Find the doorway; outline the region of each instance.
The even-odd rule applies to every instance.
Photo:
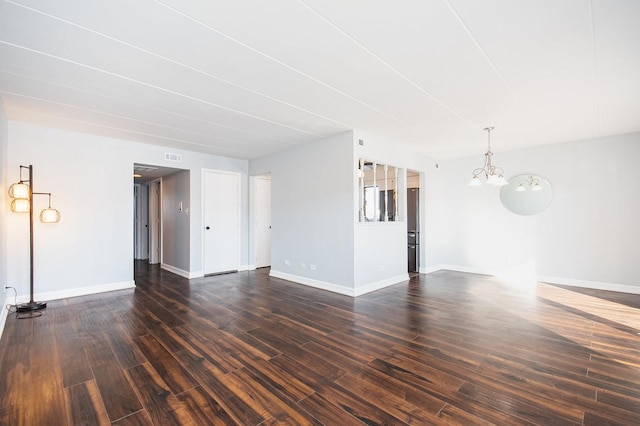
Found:
[[[256,268],[269,267],[271,262],[271,174],[265,174],[254,178],[255,228],[255,264]]]
[[[163,263],[163,218],[162,211],[163,205],[162,178],[186,170],[173,168],[134,163],[133,167],[134,185],[134,260],[147,260],[152,264]]]

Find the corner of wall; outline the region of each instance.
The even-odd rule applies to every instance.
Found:
[[[0,338],[7,318],[7,312],[5,308],[7,297],[4,287],[8,285],[7,280],[7,196],[8,178],[7,180],[8,148],[8,120],[7,120],[2,99],[0,97],[0,207],[0,301],[0,306],[2,309],[0,316]]]

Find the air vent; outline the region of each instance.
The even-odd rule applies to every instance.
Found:
[[[182,155],[173,153],[165,153],[165,160],[169,161],[178,162],[182,162]]]

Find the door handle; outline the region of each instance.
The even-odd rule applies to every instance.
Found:
[[[208,230],[211,228],[208,226],[206,226],[205,229]]]

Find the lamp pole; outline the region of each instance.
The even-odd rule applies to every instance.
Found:
[[[34,311],[46,308],[47,304],[46,302],[34,302],[34,239],[33,200],[33,195],[38,193],[33,193],[33,165],[28,165],[29,175],[28,182],[30,190],[29,195],[29,216],[30,238],[30,302],[22,304],[16,306],[16,310],[19,312]]]

